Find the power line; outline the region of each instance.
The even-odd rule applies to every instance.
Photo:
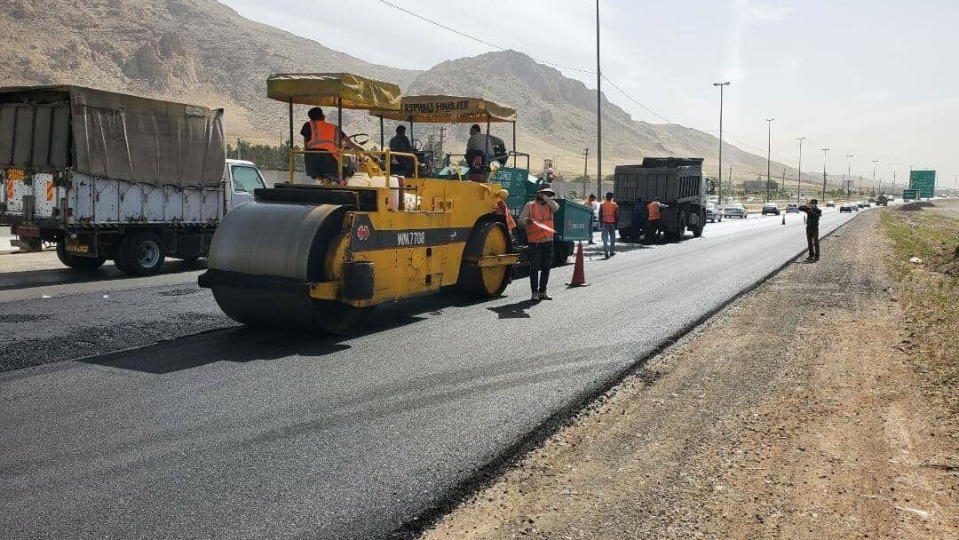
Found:
[[[385,0],[377,0],[381,3],[416,18],[433,25],[471,40],[496,49],[512,53],[518,56],[524,56],[517,51],[504,47],[498,45],[466,33],[428,18],[402,7]],[[595,74],[595,71],[586,70],[530,57],[536,62],[558,68],[588,74]]]
[[[418,14],[408,9],[385,0],[378,0],[380,3],[435,26],[489,47],[514,54],[518,56],[524,56],[519,52],[490,42]],[[635,98],[606,76],[602,74],[602,78],[606,81],[630,101],[655,117],[669,124],[676,123],[654,111]],[[535,61],[543,64],[571,71],[587,74],[596,75],[595,71],[569,66],[528,56]]]
[[[541,64],[580,73],[595,75],[595,71],[565,65],[536,58],[482,39],[431,19],[386,0],[377,0],[383,4],[432,25],[473,41],[498,50],[507,52],[519,56],[526,56]],[[607,76],[600,76],[628,100],[653,116],[669,124],[679,124],[656,112],[635,98],[623,89]],[[726,138],[737,147],[749,149],[755,152],[763,153],[762,149],[733,140],[730,136]],[[783,163],[789,160],[773,152],[773,155],[777,160]],[[698,131],[711,132],[716,130],[703,130]],[[698,128],[687,126],[694,130]]]
[[[664,121],[669,124],[674,124],[674,122],[652,110],[634,98],[629,94],[604,75],[601,77],[617,90],[630,101],[656,117]]]

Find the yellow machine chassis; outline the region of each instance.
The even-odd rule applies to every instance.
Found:
[[[458,284],[462,262],[471,262],[484,269],[507,268],[518,261],[518,255],[508,253],[505,236],[502,245],[491,246],[493,253],[469,257],[464,255],[467,243],[478,222],[489,218],[499,199],[500,185],[436,179],[411,179],[402,190],[421,199],[421,210],[389,210],[387,204],[392,192],[398,188],[344,188],[375,192],[379,205],[376,211],[350,211],[345,216],[342,231],[328,251],[327,263],[335,280],[309,284],[309,296],[319,300],[333,300],[357,307],[367,307],[394,300],[438,291],[443,287]],[[353,300],[346,297],[341,271],[346,263],[367,262],[374,265],[374,293],[371,299]],[[322,186],[312,189],[336,189]]]

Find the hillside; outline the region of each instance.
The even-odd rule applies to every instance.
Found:
[[[0,27],[19,31],[0,33],[0,75],[5,85],[26,84],[72,83],[106,89],[225,108],[227,134],[277,143],[284,134],[286,108],[266,98],[266,78],[270,73],[300,71],[345,71],[406,85],[418,72],[374,65],[281,30],[247,20],[228,7],[211,0],[6,0],[0,13]]]
[[[595,91],[519,53],[497,52],[442,63],[423,73],[371,64],[318,43],[241,17],[233,9],[211,0],[5,0],[0,16],[1,27],[19,30],[0,34],[0,73],[5,85],[69,83],[225,108],[228,138],[240,137],[255,142],[279,143],[286,134],[286,109],[265,97],[265,79],[276,72],[351,72],[399,84],[407,93],[445,93],[483,96],[519,109],[518,149],[532,154],[532,169],[540,170],[543,158],[554,158],[559,170],[573,177],[583,171],[583,148],[590,146],[590,175],[595,172]],[[645,155],[704,156],[707,172],[715,171],[716,137],[677,125],[660,125],[637,121],[604,98],[604,168],[608,174],[616,164],[639,161]],[[765,170],[765,159],[724,144],[724,163],[734,165],[734,177],[755,179],[755,171]],[[374,131],[374,123],[362,115],[348,116],[348,131]],[[465,125],[452,129],[447,151],[459,152],[466,135]],[[508,126],[493,129],[509,141]],[[783,166],[773,164],[774,177]]]

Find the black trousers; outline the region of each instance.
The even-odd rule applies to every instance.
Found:
[[[808,250],[808,257],[818,259],[820,256],[820,248],[819,231],[818,227],[807,227],[806,231]]]
[[[530,266],[530,283],[532,292],[545,292],[547,288],[553,257],[553,241],[549,241],[529,244],[528,250]]]
[[[648,242],[651,241],[658,240],[658,236],[661,229],[660,228],[661,220],[649,220],[646,225],[645,235],[644,239]]]

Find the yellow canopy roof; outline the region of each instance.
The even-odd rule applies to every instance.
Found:
[[[431,123],[457,123],[484,122],[488,120],[492,122],[513,122],[516,118],[516,110],[482,98],[432,95],[423,95],[419,96],[403,96],[400,101],[400,110],[397,112],[385,110],[371,110],[372,115],[399,121],[407,121]]]
[[[288,103],[292,100],[295,104],[322,106],[336,106],[340,104],[347,109],[372,109],[398,111],[400,103],[400,88],[396,85],[345,73],[304,73],[300,74],[272,74],[267,81],[267,96],[272,99]]]

